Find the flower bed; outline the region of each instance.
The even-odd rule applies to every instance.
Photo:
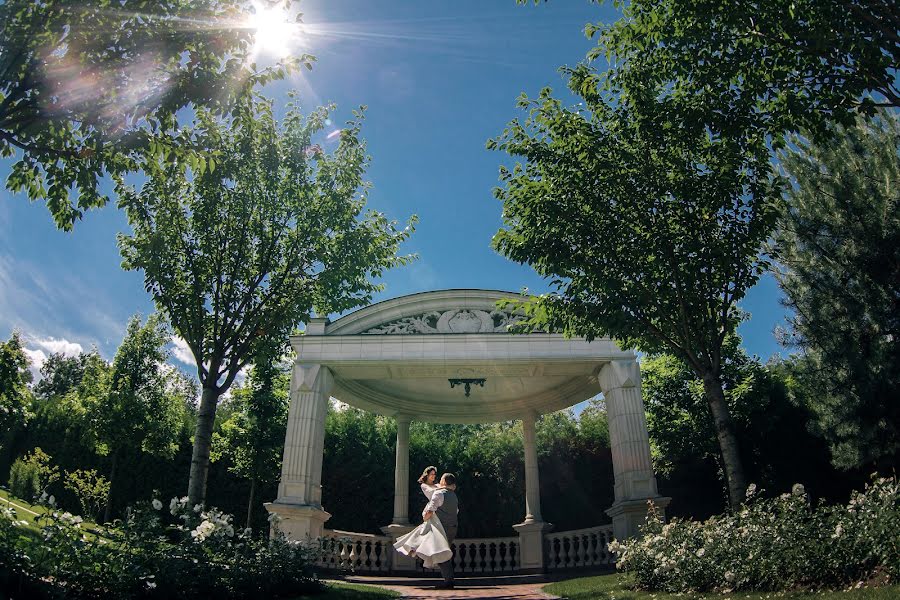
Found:
[[[673,520],[664,526],[652,510],[641,538],[631,541],[610,543],[610,550],[617,554],[617,568],[634,574],[637,586],[642,589],[672,592],[691,592],[752,590],[765,591],[800,589],[837,589],[865,582],[886,583],[900,580],[900,487],[896,478],[875,479],[863,492],[855,492],[847,505],[812,507],[802,485],[796,484],[791,492],[772,499],[761,498],[752,484],[748,490],[746,503],[736,512],[714,517],[704,522]]]
[[[40,535],[29,535],[13,509],[4,508],[0,520],[0,590],[21,597],[110,598],[178,598],[246,598],[296,596],[322,589],[313,572],[311,550],[301,544],[288,542],[279,534],[272,539],[255,537],[250,530],[235,530],[231,516],[214,509],[204,510],[199,506],[190,507],[184,498],[172,500],[167,508],[159,499],[130,508],[127,517],[111,526],[87,530],[79,516],[53,510],[37,519]]]

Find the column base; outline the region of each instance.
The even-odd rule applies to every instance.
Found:
[[[398,573],[413,573],[417,571],[416,559],[402,554],[390,547],[391,557],[391,572]],[[401,524],[394,523],[380,528],[385,535],[390,537],[393,543],[400,537],[413,530],[415,526],[408,524]]]
[[[612,519],[614,537],[618,540],[624,540],[628,538],[640,536],[640,527],[645,524],[648,511],[648,502],[652,501],[661,517],[665,522],[665,509],[671,501],[670,497],[658,496],[656,497],[615,502],[610,508],[605,511]]]
[[[527,521],[513,526],[519,536],[519,555],[520,569],[523,574],[536,573],[543,573],[545,569],[544,556],[544,534],[553,530],[553,524],[541,521]]]
[[[282,532],[288,540],[306,542],[322,536],[324,524],[332,515],[318,506],[283,503],[277,501],[263,504],[270,514],[277,515],[278,521],[271,526],[271,532],[273,536],[276,530]]]

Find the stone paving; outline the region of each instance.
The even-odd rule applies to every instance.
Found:
[[[543,576],[513,576],[501,578],[493,577],[456,577],[455,588],[451,590],[433,589],[441,578],[347,576],[344,581],[357,584],[369,584],[398,591],[406,598],[417,600],[435,598],[447,600],[458,599],[485,598],[515,600],[550,599],[557,597],[542,592],[542,588],[549,583]]]

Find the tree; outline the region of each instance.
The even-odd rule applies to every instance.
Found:
[[[259,72],[252,62],[255,31],[249,24],[251,5],[247,0],[122,0],[114,3],[98,0],[75,2],[67,0],[8,0],[0,4],[0,157],[18,157],[6,185],[12,191],[24,191],[30,200],[45,200],[59,228],[70,229],[87,209],[105,205],[108,200],[98,185],[103,173],[120,174],[137,168],[135,152],[144,147],[152,133],[177,128],[176,113],[183,108],[201,106],[224,112],[245,87],[280,77],[301,63],[310,66],[311,57],[300,56]],[[192,148],[171,143],[164,150],[182,158],[192,155]]]
[[[24,352],[19,332],[14,331],[8,341],[0,344],[0,431],[8,432],[15,426],[23,424],[28,415],[29,408],[31,401],[31,392],[28,386],[32,379],[32,375],[29,369],[29,360]]]
[[[258,484],[268,484],[279,480],[288,410],[289,373],[277,365],[277,354],[272,351],[266,351],[256,357],[246,385],[234,390],[229,401],[233,408],[231,415],[223,421],[218,431],[214,433],[211,460],[215,461],[224,458],[230,461],[229,471],[251,482],[247,510],[246,527],[251,527],[256,488]]]
[[[84,374],[85,364],[90,354],[82,352],[78,355],[69,357],[61,353],[52,353],[40,367],[41,378],[34,387],[34,394],[44,400],[62,397],[78,387]]]
[[[111,513],[118,463],[124,453],[135,451],[171,456],[176,449],[175,439],[180,421],[181,399],[167,394],[163,365],[169,356],[166,347],[170,339],[170,332],[159,315],[151,315],[143,326],[139,316],[134,316],[128,323],[126,335],[108,370],[98,370],[93,389],[82,399],[91,418],[98,451],[110,457],[109,493],[107,497],[104,520],[108,522]]]
[[[610,24],[588,25],[587,32],[598,37],[598,45],[590,55],[592,59],[604,55],[614,63],[609,73],[609,84],[627,94],[632,89],[640,90],[647,80],[661,83],[666,95],[680,102],[693,103],[700,99],[710,117],[707,125],[721,132],[732,127],[736,116],[748,125],[766,129],[779,144],[783,132],[806,128],[821,133],[832,119],[848,124],[859,111],[869,112],[878,105],[900,107],[900,93],[896,78],[900,55],[900,15],[893,0],[637,0],[624,4],[624,17]]]
[[[118,238],[126,269],[142,269],[146,288],[193,352],[202,389],[188,494],[193,502],[204,502],[210,449],[218,399],[267,340],[284,338],[315,309],[320,314],[339,312],[367,303],[380,286],[369,281],[388,268],[409,261],[396,255],[399,244],[410,234],[410,228],[400,230],[382,214],[371,211],[361,217],[367,197],[362,177],[367,161],[364,144],[360,141],[361,112],[341,131],[336,149],[330,154],[311,141],[324,127],[330,109],[321,108],[304,117],[292,101],[281,128],[275,123],[270,102],[248,94],[227,121],[219,120],[207,110],[198,110],[196,129],[179,134],[184,143],[212,150],[220,156],[210,168],[168,160],[159,152],[149,155],[144,169],[149,178],[139,192],[120,183],[119,193],[134,233]]]
[[[788,342],[803,350],[804,356],[794,364],[794,373],[814,389],[809,406],[816,416],[814,429],[830,443],[834,464],[845,469],[868,464],[886,469],[895,464],[900,453],[900,344],[900,193],[900,121],[895,114],[882,113],[872,120],[859,119],[853,127],[835,127],[830,143],[818,145],[799,138],[780,158],[794,185],[788,190],[788,208],[776,234],[774,252],[779,266],[778,279],[786,297],[786,306],[792,310]]]
[[[567,71],[569,88],[583,100],[583,106],[566,109],[546,88],[535,101],[523,97],[518,106],[529,111],[525,123],[514,119],[500,137],[487,145],[525,159],[512,170],[501,168],[501,186],[494,193],[503,203],[504,228],[494,236],[493,246],[507,258],[530,265],[541,275],[550,279],[557,291],[519,303],[528,316],[522,328],[548,327],[592,339],[605,334],[644,352],[672,352],[687,363],[704,384],[726,470],[733,507],[744,500],[745,477],[733,425],[722,387],[722,346],[740,320],[739,301],[767,267],[759,252],[774,226],[778,197],[765,136],[736,122],[724,135],[708,128],[701,103],[688,107],[665,98],[652,80],[625,96],[604,90],[600,75],[585,65]]]

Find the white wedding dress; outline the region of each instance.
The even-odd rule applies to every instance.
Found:
[[[436,514],[411,531],[397,539],[393,546],[399,553],[409,556],[415,556],[423,559],[423,567],[428,568],[436,568],[438,564],[452,559],[452,552],[444,528]],[[424,494],[430,500],[436,488],[423,483],[421,487]]]

